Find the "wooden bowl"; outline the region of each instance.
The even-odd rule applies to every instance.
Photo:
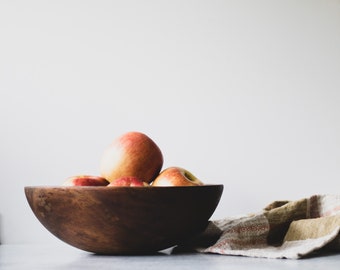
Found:
[[[217,207],[223,191],[223,185],[205,185],[190,187],[38,187],[25,187],[26,197],[31,208],[38,220],[56,237],[73,246],[86,251],[101,254],[142,254],[156,252],[177,245],[203,231],[206,227],[209,219]]]

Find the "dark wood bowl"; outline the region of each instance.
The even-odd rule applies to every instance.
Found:
[[[99,254],[142,254],[156,252],[177,245],[203,231],[206,227],[209,219],[215,210],[220,200],[223,190],[223,185],[207,185],[191,187],[38,187],[25,187],[26,197],[31,208],[38,220],[56,237],[73,246],[86,251]]]

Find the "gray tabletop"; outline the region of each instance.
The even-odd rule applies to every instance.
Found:
[[[176,254],[173,250],[169,250],[151,255],[135,256],[104,256],[91,254],[74,248],[63,243],[53,245],[0,245],[0,270],[28,269],[32,270],[47,269],[121,269],[127,270],[158,269],[156,270],[169,269],[194,270],[205,269],[213,270],[216,269],[231,269],[235,270],[240,269],[274,269],[278,270],[283,269],[316,269],[338,270],[340,265],[340,253],[336,254],[326,254],[298,260],[275,259],[252,258],[233,256],[228,256],[212,254],[184,253]]]

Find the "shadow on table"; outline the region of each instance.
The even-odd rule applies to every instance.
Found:
[[[129,257],[134,257],[151,256],[164,256],[171,255],[174,249],[175,248],[170,248],[168,249],[163,250],[156,252],[148,252],[142,253],[144,252],[137,254],[113,254],[115,255],[109,254],[101,254],[89,253],[89,256],[100,257],[110,257],[114,256]]]

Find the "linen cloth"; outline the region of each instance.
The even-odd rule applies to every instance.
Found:
[[[199,252],[206,253],[214,253],[228,255],[236,255],[253,257],[299,259],[311,255],[318,251],[327,249],[340,252],[340,195],[315,195],[310,197],[295,201],[277,201],[270,204],[257,213],[211,221],[205,231],[200,235],[187,244]]]

